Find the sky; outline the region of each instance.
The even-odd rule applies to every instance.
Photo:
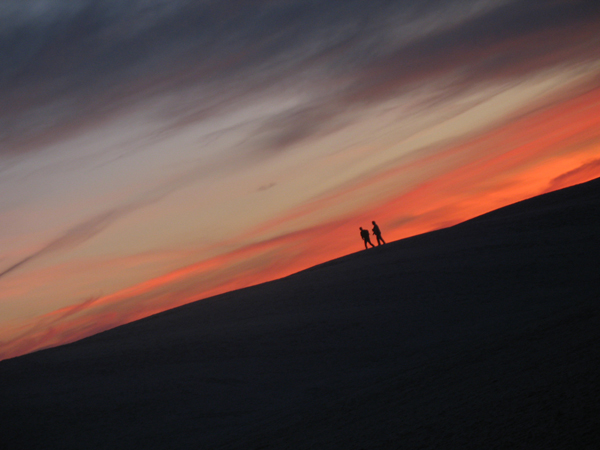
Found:
[[[600,176],[600,7],[593,1],[563,0],[72,0],[3,0],[0,11],[0,360],[66,343],[202,298],[271,280],[364,248],[358,232],[376,220],[387,242],[449,226],[499,207]]]

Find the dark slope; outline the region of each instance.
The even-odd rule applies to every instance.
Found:
[[[600,294],[599,279],[600,179],[510,206],[453,227],[346,256],[280,280],[207,299],[64,346],[0,362],[0,434],[4,448],[26,449],[79,448],[309,449],[516,448],[533,449],[600,448]]]

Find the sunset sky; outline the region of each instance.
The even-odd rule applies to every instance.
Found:
[[[3,0],[0,11],[0,359],[68,342],[204,297],[273,279],[364,248],[358,232],[376,219],[387,242],[451,225],[513,202],[600,176],[600,7],[593,1],[549,0]]]

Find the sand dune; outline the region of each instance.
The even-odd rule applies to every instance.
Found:
[[[599,276],[600,184],[598,180],[525,201],[452,227],[350,255],[276,281],[203,300],[64,346],[0,362],[0,432],[3,448],[18,449],[155,449],[492,449],[600,449],[600,289]]]

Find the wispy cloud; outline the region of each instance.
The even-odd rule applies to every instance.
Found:
[[[1,278],[22,266],[36,259],[51,253],[75,247],[89,240],[101,232],[119,217],[125,213],[125,209],[120,210],[116,209],[96,216],[67,230],[64,234],[53,240],[44,246],[39,250],[29,255],[0,272],[0,278]]]
[[[208,173],[216,173],[228,165],[220,161],[215,164],[191,166],[186,170],[181,171],[164,181],[120,204],[97,214],[92,217],[74,225],[59,236],[44,245],[38,250],[22,258],[0,272],[0,279],[17,269],[35,260],[54,253],[72,249],[85,243],[104,231],[118,220],[138,210],[159,202],[173,193],[185,188],[196,181],[199,177]],[[229,167],[235,167],[236,162],[230,162]],[[244,164],[239,160],[236,164]]]
[[[551,180],[546,192],[548,192],[560,189],[593,179],[600,176],[600,159],[595,159],[563,174]],[[600,139],[598,145],[600,148]]]
[[[0,138],[6,149],[31,147],[37,142],[62,136],[159,94],[183,91],[197,85],[208,85],[222,102],[230,91],[236,93],[228,102],[294,77],[311,89],[327,89],[334,104],[313,103],[289,113],[281,135],[272,137],[273,145],[281,147],[301,139],[319,123],[321,129],[342,110],[368,102],[379,101],[434,77],[449,76],[458,77],[453,87],[526,74],[564,62],[600,56],[596,23],[600,12],[591,1],[530,2],[484,1],[428,2],[392,2],[359,0],[337,4],[328,1],[248,2],[179,2],[147,1],[143,2],[85,1],[72,2],[32,1],[11,3],[0,14],[4,24],[0,30],[0,53],[6,62],[0,74]],[[204,118],[210,109],[191,114],[183,108],[179,112],[183,123]],[[211,103],[209,98],[197,97],[197,103]]]

